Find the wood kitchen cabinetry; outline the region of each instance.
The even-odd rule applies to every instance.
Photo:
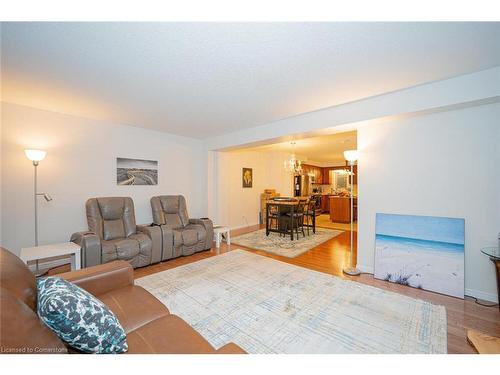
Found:
[[[323,213],[329,213],[330,211],[330,204],[329,195],[322,195],[321,200],[321,209]]]
[[[333,184],[333,180],[330,179],[330,171],[334,170],[345,169],[350,170],[350,166],[337,166],[335,167],[326,167],[322,168],[322,178],[323,184],[329,184],[329,185]],[[357,185],[357,165],[354,165],[353,169],[354,173],[353,184]]]
[[[333,222],[346,223],[350,223],[351,210],[350,205],[350,197],[339,197],[329,196],[330,206],[330,220]],[[357,206],[357,198],[354,198],[354,205]]]
[[[312,165],[304,164],[302,164],[303,174],[314,176],[316,185],[317,184],[322,184],[324,183],[323,174],[323,168]]]
[[[349,166],[324,167],[319,167],[312,165],[306,164],[302,164],[303,174],[314,176],[316,184],[328,184],[330,185],[334,183],[330,178],[330,171],[335,170],[342,169],[346,169],[350,170]],[[354,167],[354,174],[353,183],[357,185],[357,164]]]

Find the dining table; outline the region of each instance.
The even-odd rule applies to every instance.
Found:
[[[289,234],[292,242],[294,239],[294,213],[297,207],[300,202],[304,203],[305,198],[301,199],[297,198],[277,197],[266,201],[266,237],[272,232],[283,234]],[[290,231],[284,230],[282,225],[283,217],[286,213],[290,213],[289,218],[290,222]],[[303,225],[312,227],[314,234],[315,232],[315,214],[312,217],[312,224]],[[271,225],[271,220],[277,220],[278,222],[275,229]],[[276,215],[271,215],[272,210],[278,214]]]

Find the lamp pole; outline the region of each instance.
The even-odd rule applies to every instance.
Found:
[[[37,188],[37,169],[39,162],[45,158],[46,152],[42,150],[25,149],[25,154],[28,159],[32,161],[34,168],[34,188],[33,192],[34,206],[34,237],[35,247],[39,246],[38,245],[38,206],[37,197],[40,195],[44,197],[47,202],[53,199],[46,193],[38,193]],[[35,274],[40,277],[39,266],[39,262],[40,261],[36,260],[36,270]]]
[[[353,168],[355,163],[357,159],[357,150],[345,151],[344,155],[350,166],[350,189],[349,187],[350,195],[350,257],[349,266],[343,269],[344,273],[351,276],[356,276],[361,274],[361,271],[354,266],[353,264],[354,255],[353,252],[353,202],[354,198],[353,193],[353,180],[354,172]]]
[[[38,161],[33,161],[34,171],[34,224],[35,246],[38,246],[38,214],[37,205],[38,207],[37,200],[37,167],[39,163]],[[38,261],[36,261],[37,269],[38,272]]]
[[[351,171],[350,178],[350,266],[352,269],[353,265],[352,263],[353,257],[353,163],[350,162],[350,173]]]

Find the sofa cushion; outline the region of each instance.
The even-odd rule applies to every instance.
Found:
[[[183,224],[179,215],[177,214],[165,214],[165,223],[173,228],[182,228],[183,226]]]
[[[66,280],[56,277],[49,277],[37,279],[38,295],[38,314],[42,321],[58,335],[61,339],[74,348],[87,353],[122,353],[128,350],[126,335],[117,318],[104,304],[91,294]]]
[[[120,217],[119,219],[109,220],[104,220],[103,223],[103,232],[104,240],[112,240],[125,237],[125,230],[123,221]]]
[[[137,241],[139,246],[139,250],[141,253],[146,251],[147,252],[151,252],[152,242],[151,238],[147,235],[143,233],[137,233],[128,237],[129,240],[133,240]]]
[[[128,353],[143,354],[151,354],[156,353],[169,354],[208,353],[214,353],[215,351],[209,343],[197,332],[183,320],[175,315],[169,315],[153,321],[127,334],[127,339],[129,347]]]
[[[1,352],[7,354],[27,353],[28,354],[62,354],[67,352],[66,346],[39,318],[35,312],[19,298],[4,288],[0,288],[0,342]]]
[[[128,286],[97,296],[101,301],[115,314],[126,333],[128,333],[158,318],[169,315],[169,311],[160,301],[147,291],[141,287],[137,286]]]
[[[133,238],[124,238],[122,239],[117,239],[109,241],[102,241],[103,259],[112,259],[127,260],[132,258],[138,255],[140,251],[140,245],[139,241]]]
[[[181,231],[183,243],[184,245],[189,246],[195,245],[198,241],[198,233],[196,230],[192,229],[185,229]]]
[[[207,233],[205,228],[203,225],[197,224],[190,224],[186,226],[186,230],[187,229],[195,230],[197,233],[198,241],[205,241]]]

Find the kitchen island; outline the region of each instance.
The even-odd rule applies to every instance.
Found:
[[[330,219],[332,222],[345,223],[350,223],[351,218],[350,199],[349,197],[333,196],[329,196],[329,200],[330,204],[329,203],[330,213]],[[354,206],[357,207],[357,197],[354,197]],[[356,220],[356,217],[353,218]]]

